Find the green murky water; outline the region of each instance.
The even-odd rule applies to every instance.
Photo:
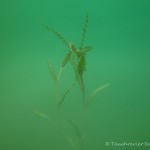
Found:
[[[45,0],[24,0],[20,1],[16,0],[1,0],[0,5],[0,16],[1,20],[0,27],[0,150],[91,150],[124,149],[149,149],[150,145],[150,120],[149,116],[150,94],[149,90],[150,80],[150,8],[150,2],[147,0],[127,0],[123,1],[117,0],[96,0],[90,1],[80,0],[72,1],[66,0],[61,1]],[[57,75],[61,64],[68,51],[65,45],[52,33],[47,31],[42,25],[44,23],[54,28],[63,35],[68,42],[80,46],[81,38],[85,17],[88,12],[89,18],[89,22],[87,25],[87,31],[84,46],[92,46],[92,50],[87,53],[86,58],[86,70],[83,75],[86,101],[94,89],[102,85],[109,84],[109,86],[95,96],[91,103],[86,111],[82,110],[83,101],[82,96],[82,92],[78,83],[72,88],[64,100],[60,111],[57,110],[55,85],[51,75],[47,63],[49,59]],[[75,76],[72,65],[68,63],[64,68],[59,83],[59,96],[63,95],[63,93],[74,80]]]

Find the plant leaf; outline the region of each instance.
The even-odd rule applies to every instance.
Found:
[[[69,60],[71,56],[71,52],[69,52],[65,57],[63,61],[61,66],[62,68],[66,65]]]
[[[73,55],[73,57],[74,55],[77,60],[79,57],[79,56],[78,52],[74,44],[71,43],[69,46],[70,50]]]
[[[92,49],[92,47],[88,46],[89,47],[85,47],[79,50],[78,52],[80,55],[84,55]]]
[[[85,63],[86,65],[85,60],[85,56],[81,56],[81,57],[78,63],[78,72],[80,76],[82,76],[84,71],[85,71]]]
[[[75,80],[64,93],[60,101],[59,102],[58,107],[59,105],[59,109],[60,108],[64,100],[71,90],[75,84],[76,82],[76,80]]]
[[[81,43],[79,49],[82,49],[84,42],[87,30],[87,26],[89,18],[88,14],[87,13],[84,24],[82,31]]]
[[[96,95],[98,92],[102,92],[100,91],[109,86],[109,84],[105,84],[105,85],[99,87],[93,91],[89,99],[88,104],[90,104],[91,103],[93,99]]]
[[[70,59],[71,64],[72,64],[75,75],[79,85],[82,92],[84,93],[84,85],[82,77],[79,73],[78,70],[78,66],[74,60],[72,59]]]
[[[57,81],[57,78],[51,64],[50,63],[49,61],[48,63],[49,69],[53,79],[56,85]]]
[[[47,30],[51,32],[59,38],[66,46],[67,47],[69,48],[69,45],[66,39],[57,31],[53,28],[48,26],[47,24],[43,24],[43,25]]]

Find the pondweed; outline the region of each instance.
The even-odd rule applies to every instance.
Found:
[[[109,86],[109,84],[106,84],[99,87],[95,89],[87,99],[85,97],[85,88],[84,77],[84,73],[86,70],[86,64],[87,66],[86,57],[88,52],[91,51],[92,47],[90,46],[84,46],[84,42],[86,37],[87,31],[87,27],[89,19],[88,13],[85,18],[85,19],[82,31],[80,46],[77,46],[73,43],[68,42],[61,33],[60,33],[53,28],[50,27],[46,24],[43,25],[46,29],[55,35],[66,47],[66,54],[62,61],[61,65],[60,63],[60,68],[57,75],[55,72],[50,61],[48,61],[48,65],[50,72],[52,78],[55,84],[56,90],[56,96],[57,106],[59,110],[62,108],[62,105],[67,96],[74,86],[76,84],[78,84],[83,96],[83,107],[82,105],[83,110],[86,110],[93,100],[97,93],[101,92],[103,89]],[[66,134],[67,141],[71,144],[72,149],[76,150],[78,149],[82,150],[84,149],[83,142],[86,136],[86,135],[81,132],[79,127],[73,120],[69,118],[70,119],[65,120],[67,124],[68,122],[76,135],[77,139],[75,140],[70,134]],[[60,97],[59,88],[60,88],[59,84],[64,67],[68,64],[69,63],[70,63],[75,76],[74,80],[61,96]],[[52,125],[56,127],[57,126],[59,121],[58,122],[53,120],[52,118],[36,109],[35,108],[34,113],[50,121],[51,121]]]

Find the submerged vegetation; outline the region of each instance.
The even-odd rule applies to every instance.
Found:
[[[92,91],[92,95],[91,95],[89,100],[87,101],[85,101],[85,86],[83,76],[86,69],[86,56],[89,51],[91,51],[92,47],[90,46],[84,46],[84,42],[86,37],[87,29],[87,28],[89,17],[87,13],[85,20],[82,31],[81,42],[79,46],[78,47],[73,43],[69,43],[64,37],[64,36],[53,28],[52,28],[45,24],[43,25],[47,30],[51,32],[65,45],[67,49],[67,53],[61,64],[60,69],[58,75],[56,75],[54,71],[50,62],[48,62],[50,73],[55,83],[56,88],[57,102],[58,107],[61,108],[61,106],[67,95],[75,84],[77,80],[77,82],[78,84],[83,96],[83,106],[86,106],[91,103],[92,100],[96,94],[104,88],[108,86],[108,84],[102,86],[95,90],[94,89],[94,94]],[[59,82],[63,68],[65,67],[68,62],[70,62],[75,75],[75,81],[69,87],[62,96],[63,97],[59,98]]]
[[[61,33],[60,33],[53,28],[49,27],[46,23],[42,25],[49,31],[55,35],[66,47],[66,54],[62,61],[60,65],[60,70],[59,68],[58,74],[56,74],[50,61],[48,61],[48,65],[50,73],[55,85],[56,91],[56,99],[58,110],[62,109],[62,105],[67,96],[75,85],[76,84],[78,84],[78,86],[82,94],[82,98],[83,103],[82,105],[83,111],[88,108],[88,107],[91,103],[96,95],[98,93],[105,88],[109,86],[109,84],[106,84],[99,87],[93,91],[91,95],[88,96],[90,97],[86,99],[85,92],[84,73],[86,70],[87,61],[86,59],[87,53],[91,51],[93,47],[89,46],[85,46],[84,44],[87,32],[87,27],[89,19],[88,13],[85,18],[84,24],[82,29],[81,40],[81,41],[78,47],[73,43],[68,42]],[[59,91],[60,85],[60,80],[62,72],[64,68],[69,62],[71,65],[72,70],[74,74],[74,80],[61,96],[60,95]],[[71,143],[72,147],[73,150],[81,149],[83,150],[83,141],[86,136],[82,134],[78,126],[70,118],[66,120],[70,125],[73,129],[78,138],[79,139],[75,141],[72,136],[68,135],[67,136],[68,142]],[[57,123],[50,117],[42,113],[35,109],[34,113],[44,118],[52,121],[54,125],[54,127]]]

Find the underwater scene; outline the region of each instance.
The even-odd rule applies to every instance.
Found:
[[[1,20],[0,27],[0,150],[113,150],[150,149],[150,48],[150,0],[94,0],[90,1],[82,0],[65,0],[61,1],[57,0],[12,0],[1,0],[0,5],[0,16]]]

